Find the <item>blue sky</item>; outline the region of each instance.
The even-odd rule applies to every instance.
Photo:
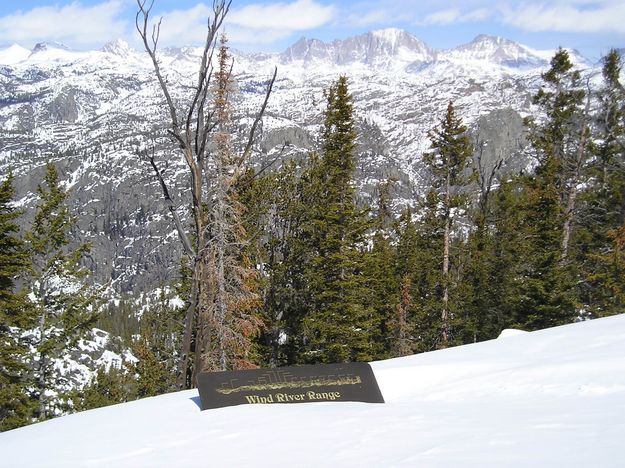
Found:
[[[597,58],[611,47],[625,47],[625,0],[527,0],[523,1],[485,0],[234,0],[227,24],[227,31],[233,46],[246,50],[280,51],[303,36],[328,40],[347,37],[375,29],[394,27],[408,30],[434,48],[447,48],[468,42],[481,33],[502,36],[536,48],[573,47],[590,58]],[[134,28],[135,0],[0,0],[0,44],[8,45],[15,43],[30,48],[37,42],[58,41],[76,49],[98,48],[110,40],[121,38],[137,46]],[[211,11],[212,0],[155,0],[154,11],[157,16],[163,16],[162,45],[184,45],[200,43],[205,32],[206,17]]]

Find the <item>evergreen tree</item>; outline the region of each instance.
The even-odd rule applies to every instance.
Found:
[[[80,266],[80,260],[89,249],[87,243],[70,249],[69,232],[76,222],[70,214],[66,203],[68,195],[61,187],[57,171],[53,163],[47,163],[44,185],[39,185],[37,192],[40,198],[31,229],[26,235],[27,244],[32,258],[31,285],[30,296],[37,315],[37,326],[32,332],[32,344],[36,350],[31,363],[34,384],[33,395],[38,404],[37,417],[42,420],[55,415],[64,409],[66,402],[67,377],[56,363],[82,338],[87,337],[96,317],[97,296],[84,281],[86,273]]]
[[[138,298],[127,293],[121,295],[120,301],[110,302],[104,306],[98,316],[94,327],[103,330],[116,337],[119,337],[123,343],[129,345],[132,341],[134,337],[140,333],[140,323],[136,313],[137,303]]]
[[[429,190],[419,209],[419,220],[413,223],[410,211],[405,212],[400,219],[396,260],[396,277],[402,280],[397,286],[401,301],[406,309],[408,324],[410,347],[414,352],[424,352],[433,350],[439,347],[441,326],[441,306],[443,294],[442,281],[442,260],[444,224],[439,211],[439,194],[434,190]],[[396,320],[393,328],[395,338],[401,335],[398,325],[402,322]],[[401,344],[396,341],[392,346],[397,350]]]
[[[577,216],[577,201],[580,185],[584,180],[584,171],[590,154],[589,131],[590,133],[589,102],[588,97],[583,85],[580,72],[575,69],[566,50],[560,48],[552,58],[550,69],[542,75],[544,84],[535,96],[534,101],[544,114],[545,120],[540,123],[528,118],[529,136],[538,161],[538,167],[536,171],[538,182],[549,183],[553,185],[559,206],[562,227],[560,233],[561,238],[560,253],[561,260],[565,262],[569,256],[571,239]]]
[[[591,282],[599,284],[601,289],[601,301],[593,305],[592,312],[594,316],[604,316],[622,313],[625,302],[625,223],[617,229],[608,232],[608,239],[612,241],[610,248],[594,255],[594,259],[597,263],[597,267],[594,272],[589,278]]]
[[[430,131],[431,151],[425,154],[423,158],[432,175],[433,181],[432,185],[439,197],[439,203],[440,215],[444,225],[443,230],[442,270],[441,337],[439,347],[446,347],[451,339],[452,312],[450,308],[450,289],[452,285],[450,270],[452,235],[455,220],[460,212],[466,211],[468,203],[468,197],[466,193],[466,187],[472,180],[471,164],[473,151],[471,141],[466,128],[456,113],[452,103],[450,101],[445,116],[438,127]]]
[[[581,282],[582,301],[592,316],[604,316],[622,312],[623,308],[622,296],[618,292],[618,285],[621,275],[619,268],[619,246],[620,230],[625,219],[625,89],[620,80],[622,66],[620,54],[614,49],[603,60],[603,85],[598,91],[599,108],[595,120],[597,144],[596,157],[590,167],[592,178],[584,197],[583,224],[583,231],[579,237],[583,244],[582,255],[584,275],[587,281]]]
[[[528,239],[520,281],[522,299],[519,304],[524,317],[519,317],[520,325],[532,329],[546,328],[570,322],[574,319],[576,304],[574,289],[576,268],[571,259],[571,241],[577,215],[577,202],[579,186],[583,179],[588,153],[588,143],[589,131],[587,109],[584,105],[586,94],[580,83],[580,73],[574,68],[566,51],[561,49],[552,58],[550,70],[543,74],[544,85],[533,100],[544,111],[545,119],[541,124],[528,119],[530,141],[534,149],[538,163],[533,176],[526,177],[523,212],[524,222],[521,228]]]
[[[133,389],[136,384],[126,370],[112,366],[108,369],[102,367],[98,368],[95,375],[89,383],[81,391],[75,392],[73,397],[74,409],[77,411],[83,411],[112,405],[129,401],[136,399],[134,393]]]
[[[561,262],[562,256],[563,209],[557,188],[558,166],[554,158],[549,158],[545,164],[538,167],[535,176],[526,181],[525,205],[522,207],[524,218],[521,228],[528,240],[521,270],[519,314],[520,326],[532,330],[547,328],[571,322],[575,312],[575,305],[572,288],[570,270]]]
[[[365,211],[355,206],[353,181],[355,138],[352,98],[348,91],[347,78],[342,76],[330,88],[327,94],[327,106],[323,131],[323,155],[318,164],[313,164],[312,178],[319,194],[307,211],[312,215],[301,228],[302,237],[314,248],[304,274],[310,297],[310,306],[302,321],[306,351],[303,360],[307,362],[337,362],[370,360],[373,352],[371,341],[372,332],[380,325],[370,306],[362,301],[366,294],[366,282],[362,273],[361,248],[368,225]]]
[[[10,173],[0,184],[0,432],[14,428],[28,423],[32,409],[26,392],[27,382],[24,378],[26,367],[25,363],[28,349],[20,338],[21,330],[32,326],[33,317],[24,294],[16,291],[16,279],[25,272],[29,265],[29,258],[22,242],[18,236],[19,228],[16,222],[21,212],[12,206],[14,194],[13,177]]]
[[[363,274],[366,285],[366,294],[365,303],[370,305],[375,323],[371,333],[372,355],[375,359],[385,359],[390,351],[394,340],[391,336],[391,326],[397,326],[405,331],[396,335],[396,339],[408,339],[407,328],[402,322],[404,315],[397,317],[397,306],[400,299],[400,291],[398,291],[399,280],[395,275],[396,250],[394,245],[393,230],[393,221],[390,209],[390,192],[393,182],[389,180],[379,185],[379,199],[377,212],[373,222],[374,233],[371,239],[371,247],[363,254]],[[406,309],[406,321],[408,312]],[[395,320],[399,318],[399,323]]]
[[[132,342],[131,349],[133,354],[137,359],[136,363],[126,365],[136,378],[134,396],[140,398],[159,395],[175,390],[175,372],[177,364],[180,337],[182,333],[182,321],[184,317],[184,309],[170,306],[172,296],[165,287],[161,287],[158,302],[148,307],[141,316],[139,337]]]
[[[525,312],[520,289],[522,276],[527,260],[529,238],[523,230],[525,220],[524,205],[524,181],[518,176],[504,177],[495,193],[492,213],[492,234],[490,238],[489,272],[490,284],[487,290],[489,295],[487,304],[492,308],[487,310],[489,322],[485,331],[490,333],[491,339],[500,333],[504,329],[513,326],[522,327],[525,320]]]
[[[411,355],[413,351],[413,338],[414,326],[410,320],[410,314],[412,307],[412,292],[410,275],[406,274],[402,279],[401,285],[400,298],[395,307],[395,315],[390,319],[389,330],[391,334],[391,342],[390,357],[399,357]]]
[[[275,366],[297,363],[303,348],[301,326],[304,312],[309,303],[303,273],[312,248],[306,240],[301,229],[305,210],[310,207],[309,186],[310,165],[317,159],[313,156],[306,160],[302,173],[298,174],[297,163],[293,160],[284,164],[273,178],[270,199],[272,215],[267,227],[265,270],[267,281],[264,295],[264,308],[268,323],[263,339],[268,365]]]

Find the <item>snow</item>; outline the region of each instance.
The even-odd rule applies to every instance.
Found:
[[[4,466],[89,467],[120,466],[128,467],[275,466],[321,467],[325,466],[532,467],[612,467],[623,466],[622,442],[625,429],[625,314],[431,353],[372,363],[386,404],[345,403],[316,403],[281,405],[247,405],[200,412],[196,389],[76,414],[0,434],[0,450]]]
[[[14,44],[9,47],[0,50],[0,65],[13,65],[23,61],[27,59],[30,55],[31,51],[16,44]]]
[[[500,333],[499,338],[506,338],[512,336],[516,336],[527,333],[526,331],[515,329],[505,329]]]

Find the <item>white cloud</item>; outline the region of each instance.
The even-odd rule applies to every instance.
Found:
[[[491,16],[491,12],[485,8],[476,9],[468,12],[463,12],[458,8],[450,8],[447,9],[436,11],[425,16],[425,17],[416,23],[419,25],[447,25],[461,23],[482,21],[487,19]]]
[[[114,38],[124,36],[128,29],[129,21],[120,20],[119,16],[124,7],[124,2],[120,0],[111,0],[92,6],[85,6],[76,1],[63,6],[58,5],[34,8],[25,12],[20,11],[0,18],[0,36],[3,42],[18,42],[24,44],[29,44],[42,41],[58,41],[79,46],[101,44]]]
[[[176,10],[154,15],[153,20],[157,21],[159,17],[163,17],[160,30],[159,43],[166,46],[177,46],[197,44],[202,44],[206,37],[207,27],[207,18],[213,14],[212,9],[203,4],[199,4],[187,10]]]
[[[408,23],[412,21],[412,16],[405,11],[405,8],[392,9],[389,4],[386,9],[359,10],[355,12],[347,14],[339,19],[339,24],[345,25],[349,27],[365,28],[370,26],[391,25],[396,26],[402,23]]]
[[[502,8],[502,20],[507,24],[515,26],[525,30],[534,31],[582,32],[587,33],[612,32],[625,33],[625,3],[621,0],[616,1],[594,0],[589,1],[575,0],[569,0],[547,4],[525,4],[515,8]]]
[[[232,12],[228,18],[228,22],[244,28],[260,30],[277,30],[300,31],[317,28],[326,24],[333,18],[335,11],[334,6],[324,6],[312,0],[297,0],[290,3],[277,3],[264,5],[258,4],[252,4]]]
[[[362,13],[358,13],[352,14],[347,17],[347,24],[357,27],[366,27],[390,21],[393,18],[388,10],[373,10],[368,12]]]
[[[232,9],[226,18],[225,27],[226,32],[231,42],[237,44],[270,44],[289,37],[292,33],[318,28],[331,21],[335,12],[335,7],[322,5],[312,0],[297,0],[289,3],[251,4],[239,9]],[[179,10],[162,13],[163,19],[160,39],[162,45],[179,45],[200,43],[205,39],[207,18],[213,14],[212,9],[202,3],[186,10]]]

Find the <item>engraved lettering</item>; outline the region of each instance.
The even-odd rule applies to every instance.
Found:
[[[273,395],[270,394],[266,396],[250,395],[245,396],[245,400],[246,399],[248,404],[263,404],[274,403]]]

